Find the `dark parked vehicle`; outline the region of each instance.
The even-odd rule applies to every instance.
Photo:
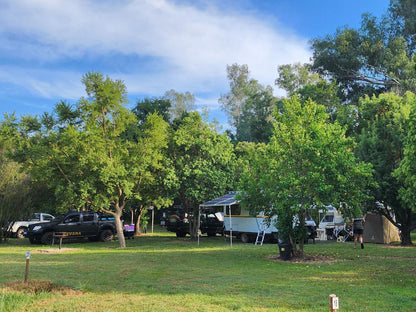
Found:
[[[164,214],[164,218],[162,221],[166,227],[167,230],[171,232],[175,232],[177,237],[184,237],[188,234],[190,234],[190,220],[191,218],[189,214],[185,213],[183,209],[174,208],[176,209],[167,210]],[[217,234],[223,234],[224,230],[224,220],[223,216],[221,212],[216,212],[209,210],[202,210],[200,216],[200,230],[201,234],[206,234],[209,236],[214,236]]]
[[[30,225],[28,229],[27,236],[32,244],[41,243],[47,245],[52,243],[55,235],[67,238],[75,237],[80,238],[85,237],[94,240],[108,241],[112,240],[116,231],[115,223],[113,217],[109,215],[101,214],[94,212],[72,212],[45,223],[38,223]]]

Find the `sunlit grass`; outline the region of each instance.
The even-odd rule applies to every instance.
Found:
[[[177,238],[171,233],[163,231],[128,240],[126,249],[119,249],[117,240],[109,243],[73,242],[64,242],[62,251],[58,252],[58,247],[30,245],[27,240],[11,240],[6,244],[0,244],[0,284],[10,281],[23,279],[25,270],[25,251],[31,251],[29,280],[46,280],[81,291],[78,295],[67,295],[52,293],[32,294],[0,289],[0,311],[277,311],[328,311],[328,295],[334,293],[340,298],[341,311],[416,311],[416,248],[406,248],[367,244],[364,250],[354,249],[351,243],[324,242],[305,246],[305,253],[322,257],[323,261],[307,262],[286,262],[275,260],[278,253],[277,245],[266,244],[262,246],[234,242],[231,249],[229,242],[222,237],[202,237],[199,245],[188,238]]]

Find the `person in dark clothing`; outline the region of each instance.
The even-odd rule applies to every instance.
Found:
[[[362,218],[354,218],[353,221],[353,225],[354,243],[354,249],[355,249],[357,244],[357,240],[359,240],[361,244],[361,249],[364,249],[363,239],[363,235],[365,219],[364,217]]]

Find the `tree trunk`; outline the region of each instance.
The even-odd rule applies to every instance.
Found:
[[[115,221],[117,233],[117,235],[119,243],[119,247],[121,248],[125,248],[126,246],[125,238],[124,236],[123,225],[121,219],[119,215],[116,215],[115,217]]]
[[[135,223],[135,236],[140,236],[142,234],[140,226],[141,218],[143,214],[143,205],[141,205],[139,209],[136,210],[138,214],[137,217],[137,219]]]
[[[401,245],[404,246],[408,246],[413,245],[411,238],[411,230],[407,227],[401,227],[400,229],[401,233],[400,238],[401,236]]]
[[[301,209],[298,214],[300,231],[299,243],[299,247],[298,256],[303,257],[304,243],[306,236],[306,226],[305,222],[306,214],[304,209]]]
[[[190,233],[191,239],[197,239],[197,238],[199,234],[199,230],[198,226],[199,224],[198,220],[199,216],[199,211],[198,211],[194,209],[192,218],[188,221],[190,221]]]
[[[115,212],[108,211],[103,209],[106,213],[109,213],[114,216],[117,234],[118,239],[119,243],[119,248],[125,248],[126,244],[124,234],[123,224],[121,220],[122,213],[123,211],[124,205],[120,206],[118,202],[114,205],[115,211]]]
[[[138,214],[137,219],[135,223],[135,236],[140,236],[142,234],[140,226],[141,218],[141,213],[139,213],[139,216]]]

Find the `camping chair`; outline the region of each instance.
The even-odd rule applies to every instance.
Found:
[[[353,237],[352,228],[349,227],[344,225],[344,226],[337,231],[337,241],[340,242],[352,241],[353,239]]]
[[[333,238],[339,242],[340,242],[344,241],[344,237],[348,235],[347,231],[345,229],[345,224],[343,223],[337,223],[334,225],[333,234]]]

